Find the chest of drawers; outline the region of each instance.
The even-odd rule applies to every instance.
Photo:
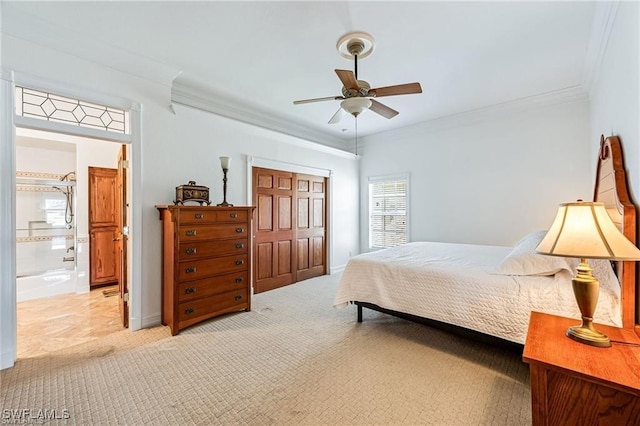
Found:
[[[156,206],[160,212],[160,218],[163,224],[163,254],[162,323],[169,326],[173,336],[186,327],[213,317],[235,311],[249,311],[251,294],[250,280],[251,262],[251,230],[253,207]]]

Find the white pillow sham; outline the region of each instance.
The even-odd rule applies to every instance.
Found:
[[[569,259],[563,257],[543,255],[535,252],[535,249],[546,234],[546,230],[531,233],[520,240],[514,247],[497,268],[494,273],[502,275],[517,275],[526,276],[530,275],[545,276],[553,275],[563,270],[571,272],[574,270],[572,263]]]
[[[579,259],[544,255],[535,252],[535,249],[545,235],[547,231],[537,231],[526,236],[518,242],[493,273],[503,275],[536,276],[547,276],[554,275],[563,271],[569,271],[573,277],[576,273]],[[610,261],[601,259],[589,259],[588,263],[593,270],[593,275],[600,283],[601,290],[612,293],[616,298],[620,298],[621,289],[619,280]]]

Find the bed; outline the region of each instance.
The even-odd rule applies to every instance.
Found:
[[[537,254],[534,249],[545,234],[544,229],[528,234],[512,247],[426,242],[414,242],[391,248],[363,254],[351,258],[342,275],[334,300],[334,307],[344,307],[351,303],[357,305],[358,322],[362,322],[362,309],[367,308],[460,332],[520,346],[524,343],[531,311],[539,311],[572,318],[581,319],[570,284],[578,260]],[[589,260],[595,275],[600,280],[600,294],[594,320],[599,323],[621,327],[633,328],[637,323],[636,313],[639,302],[635,274],[635,262],[610,262],[606,260]],[[608,212],[625,236],[636,243],[636,209],[629,199],[619,138],[613,136],[601,139],[593,200],[605,203]]]

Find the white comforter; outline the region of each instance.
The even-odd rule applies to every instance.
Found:
[[[369,302],[384,308],[445,322],[470,329],[518,343],[525,343],[530,311],[539,311],[579,319],[580,315],[571,287],[572,272],[564,271],[552,276],[511,276],[492,273],[510,251],[510,247],[421,242],[415,242],[392,248],[359,255],[351,258],[341,278],[334,302],[334,307],[344,307],[351,301]],[[619,301],[614,291],[609,291],[605,288],[601,292],[596,311],[595,322],[621,326],[621,313]]]

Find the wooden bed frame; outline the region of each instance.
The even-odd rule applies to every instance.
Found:
[[[600,147],[598,158],[594,194],[594,201],[602,202],[612,218],[622,232],[631,242],[636,243],[636,207],[631,201],[628,190],[621,145],[618,137],[614,136],[607,137],[601,136]],[[632,328],[640,337],[640,291],[636,277],[636,262],[615,262],[616,273],[620,281],[621,289],[622,322],[623,328]],[[488,336],[482,333],[439,321],[383,308],[377,305],[367,302],[353,301],[357,308],[357,322],[363,322],[363,307],[460,334],[507,347],[521,349],[523,345],[492,336]]]
[[[594,201],[603,202],[609,214],[624,235],[636,245],[637,227],[636,206],[632,203],[628,192],[626,175],[621,144],[619,138],[615,136],[605,137],[601,136],[594,192]],[[617,262],[616,272],[620,281],[621,287],[622,320],[623,328],[635,328],[636,333],[640,334],[638,313],[640,312],[640,294],[636,272],[636,262]]]

